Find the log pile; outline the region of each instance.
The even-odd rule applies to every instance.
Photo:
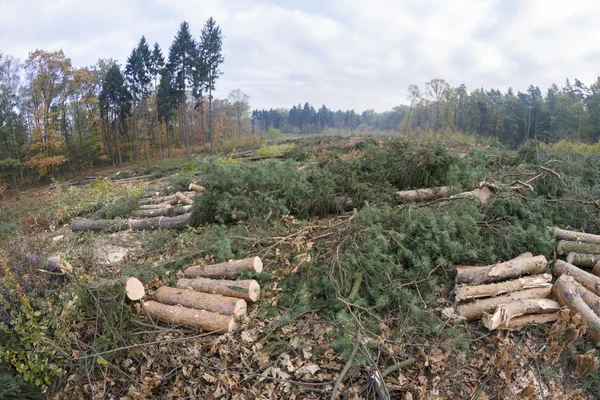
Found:
[[[190,266],[183,272],[186,277],[178,280],[175,288],[165,286],[161,287],[152,294],[153,299],[143,302],[139,312],[153,320],[157,320],[174,325],[178,325],[211,332],[226,333],[237,329],[238,325],[236,318],[246,315],[248,302],[256,302],[260,297],[260,287],[257,281],[249,279],[243,280],[232,280],[241,276],[244,271],[257,272],[262,272],[262,262],[259,257],[255,257],[206,266]],[[210,279],[212,278],[229,278],[227,279]]]
[[[559,316],[558,312],[561,307],[559,303],[552,299],[552,275],[542,273],[547,267],[547,259],[543,256],[534,256],[530,253],[525,253],[511,260],[493,265],[480,267],[476,266],[461,266],[457,268],[456,289],[457,312],[468,321],[481,319],[485,327],[491,330],[518,330],[528,325],[545,323],[557,320]]]

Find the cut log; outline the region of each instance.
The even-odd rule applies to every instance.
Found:
[[[254,257],[239,260],[235,260],[214,265],[196,266],[189,266],[184,272],[186,278],[195,278],[199,277],[210,278],[222,278],[235,279],[240,275],[242,271],[247,271],[259,273],[262,272],[263,266],[260,257]]]
[[[556,239],[561,240],[572,241],[591,244],[600,244],[600,235],[597,235],[586,233],[561,229],[557,227],[553,228]]]
[[[235,321],[235,316],[223,315],[202,310],[198,310],[176,305],[167,305],[152,301],[143,302],[142,313],[148,315],[152,319],[159,320],[174,325],[204,330],[205,331],[219,333],[226,333],[231,332],[237,329],[238,325]]]
[[[193,204],[193,201],[187,196],[180,192],[177,192],[175,195],[178,200],[183,204],[189,205]]]
[[[439,198],[448,197],[454,192],[454,188],[450,186],[439,187],[418,189],[411,190],[401,191],[394,193],[400,202],[420,202],[434,200]]]
[[[186,206],[171,208],[146,209],[133,211],[131,216],[143,218],[147,218],[159,216],[170,216],[181,215],[186,214],[191,212],[193,207],[192,205],[186,205]]]
[[[159,204],[151,204],[141,205],[139,208],[142,210],[151,210],[164,209],[168,209],[172,207],[172,205],[168,203],[161,203]]]
[[[468,322],[482,317],[484,313],[489,313],[494,311],[498,306],[520,300],[530,299],[547,298],[551,296],[552,285],[548,285],[540,288],[528,289],[518,291],[495,297],[477,300],[459,305],[457,309],[458,314],[464,317]]]
[[[500,294],[507,293],[530,288],[538,288],[547,286],[551,286],[552,276],[549,274],[539,274],[541,275],[528,276],[515,279],[496,283],[470,286],[459,286],[456,290],[456,301],[459,302],[470,299],[496,296]]]
[[[176,286],[181,289],[186,289],[190,288],[196,291],[207,293],[223,295],[223,296],[241,298],[250,302],[254,302],[258,300],[260,296],[260,286],[256,280],[240,280],[236,281],[226,280],[215,280],[207,278],[199,278],[189,279],[183,278],[178,280]]]
[[[46,254],[39,255],[31,253],[18,252],[16,256],[28,263],[36,265],[42,270],[45,270],[51,272],[61,273],[68,272],[72,271],[72,266],[68,262],[64,260],[58,255],[54,256],[50,256]]]
[[[562,241],[557,242],[556,249],[558,254],[563,255],[572,252],[578,253],[595,254],[600,254],[600,244],[592,244],[561,240]]]
[[[175,204],[179,201],[176,195],[170,195],[166,196],[156,196],[145,198],[139,199],[139,204],[145,205],[146,204],[157,204],[164,203]],[[184,192],[183,194],[189,198],[192,198],[195,194],[195,192]]]
[[[457,194],[452,198],[471,198],[479,200],[480,204],[485,204],[490,197],[492,196],[492,192],[490,190],[487,186],[484,186],[479,188],[475,188],[474,190]]]
[[[543,324],[556,321],[560,319],[560,312],[554,312],[556,313],[539,314],[523,315],[525,316],[516,317],[510,320],[507,326],[502,326],[497,329],[502,330],[512,330],[510,331],[519,330],[525,328],[526,326],[538,324]]]
[[[575,280],[574,285],[577,292],[585,302],[596,314],[600,315],[600,296],[595,294]]]
[[[542,255],[534,257],[518,257],[509,261],[483,267],[461,266],[457,267],[457,272],[456,283],[479,284],[490,283],[508,279],[518,278],[523,275],[539,274],[546,268],[547,264],[546,258]]]
[[[567,256],[566,261],[571,264],[576,266],[583,267],[591,268],[595,266],[600,260],[600,255],[570,252]]]
[[[600,261],[598,261],[594,266],[592,269],[592,274],[600,277]]]
[[[189,189],[190,191],[201,192],[205,191],[205,188],[201,186],[194,183],[192,183],[189,185]]]
[[[485,316],[482,321],[485,327],[490,330],[494,330],[501,326],[508,326],[509,323],[513,318],[528,314],[536,314],[553,313],[559,311],[562,306],[554,300],[546,299],[528,299],[526,300],[521,300],[505,304],[499,306],[493,314]]]
[[[565,275],[572,276],[574,279],[593,293],[600,296],[600,277],[594,275],[566,262],[558,259],[555,263],[553,270],[554,275],[558,277]]]
[[[155,300],[161,303],[171,305],[180,305],[191,308],[227,315],[240,316],[246,314],[247,304],[244,299],[229,297],[213,294],[198,292],[191,290],[180,289],[163,286],[153,293]]]
[[[587,327],[589,332],[593,339],[597,344],[600,343],[600,318],[583,299],[577,290],[576,282],[574,277],[566,275],[562,275],[555,283],[553,287],[553,292],[554,296],[562,306],[568,307],[571,311],[572,315],[579,314]]]
[[[72,221],[71,226],[73,232],[92,231],[106,231],[113,232],[125,230],[144,230],[167,229],[184,229],[187,225],[191,214],[184,214],[184,215],[173,217],[157,217],[138,220],[133,219],[127,220],[91,220],[77,219]]]
[[[145,295],[145,291],[144,286],[141,281],[134,277],[129,277],[125,283],[125,289],[127,297],[132,301],[136,301],[142,299]]]

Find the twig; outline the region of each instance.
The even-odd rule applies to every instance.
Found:
[[[543,166],[540,166],[539,169],[549,173],[560,179],[561,179],[561,175],[553,170],[550,169]]]
[[[335,382],[332,393],[329,400],[335,400],[336,398],[338,389],[348,371],[351,367],[357,352],[360,345],[361,336],[360,329],[356,330],[355,342],[354,347],[350,356],[343,369],[338,377]]]
[[[479,395],[485,386],[495,373],[495,372],[491,373],[490,373],[486,378],[479,386],[471,398],[471,400],[477,400],[479,396]]]
[[[361,348],[363,352],[367,357],[373,366],[374,366],[373,373],[369,378],[371,379],[374,384],[376,392],[380,400],[389,400],[390,396],[389,391],[386,385],[381,372],[380,372],[376,362],[373,359],[370,353],[364,344],[361,343]]]
[[[383,371],[381,372],[381,376],[384,378],[391,373],[396,371],[399,369],[410,366],[415,363],[416,359],[414,358],[409,358],[399,363],[397,363],[387,368]]]

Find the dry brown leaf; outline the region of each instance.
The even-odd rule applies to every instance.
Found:
[[[531,400],[535,394],[536,392],[536,387],[532,384],[530,384],[527,386],[518,394],[517,399],[520,400]]]
[[[576,355],[576,370],[574,374],[575,379],[581,379],[586,377],[590,375],[597,369],[598,365],[598,358],[594,357],[597,349],[592,349],[582,355]]]

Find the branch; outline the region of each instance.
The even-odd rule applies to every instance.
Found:
[[[360,329],[357,329],[355,338],[355,342],[354,347],[350,356],[339,376],[336,380],[333,389],[330,400],[335,400],[336,398],[338,389],[348,371],[351,367],[357,352],[360,345],[361,336]]]

